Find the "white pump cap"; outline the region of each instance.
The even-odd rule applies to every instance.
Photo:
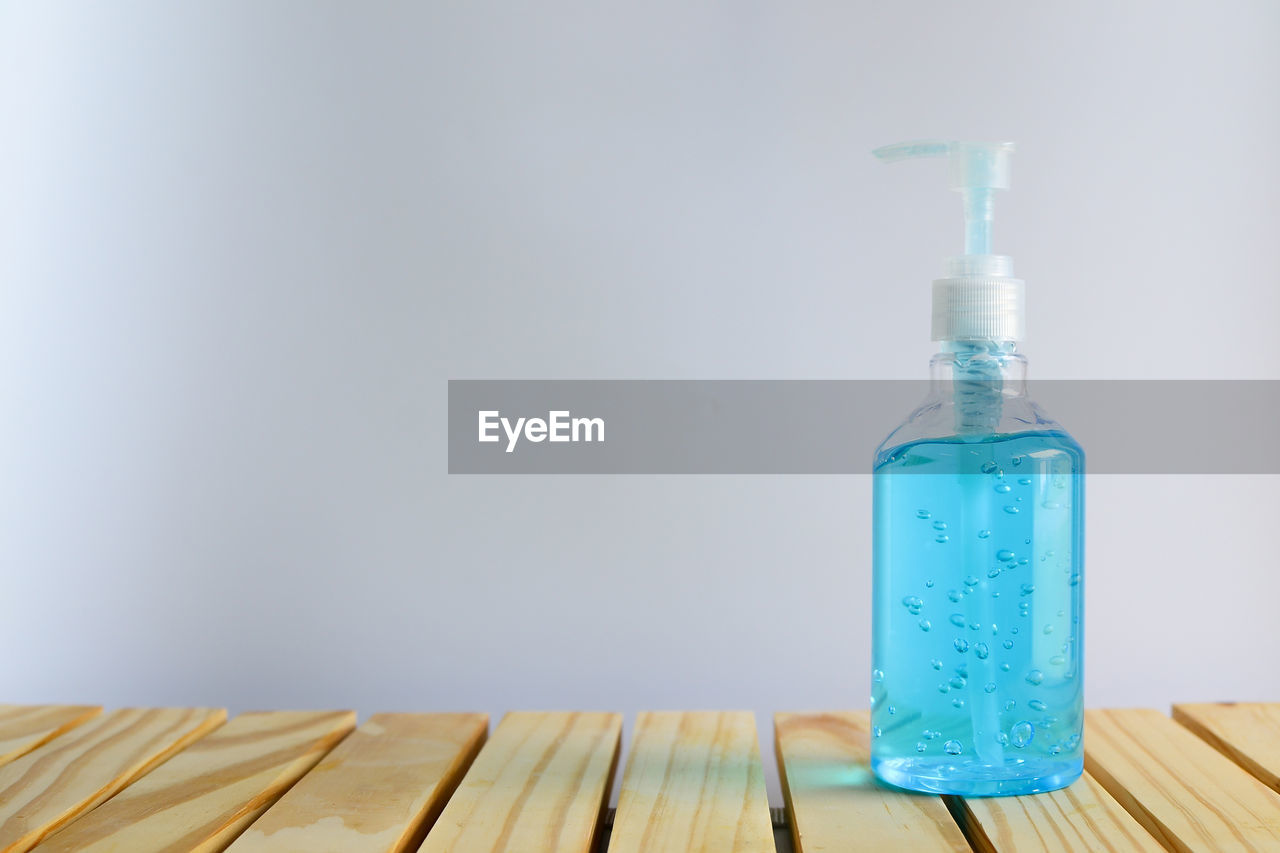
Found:
[[[1010,159],[1014,149],[1014,143],[986,143],[931,141],[902,142],[877,149],[872,153],[885,162],[924,157],[945,157],[949,160],[950,187],[962,193],[965,211],[965,255],[948,260],[946,277],[933,281],[932,339],[960,341],[990,340],[1015,341],[1023,339],[1025,332],[1025,282],[1013,277],[1012,258],[990,254],[994,190],[1010,187]]]

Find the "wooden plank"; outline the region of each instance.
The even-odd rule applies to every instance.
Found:
[[[232,853],[397,853],[416,849],[483,744],[489,723],[486,713],[449,713],[427,714],[383,713],[372,716],[259,819],[228,849]]]
[[[596,843],[618,757],[622,720],[620,714],[576,712],[508,712],[485,745],[420,848],[428,853],[485,853],[508,850],[589,853]]]
[[[99,807],[55,833],[39,846],[40,853],[108,853],[112,851],[147,851],[151,853],[209,853],[223,849],[355,727],[355,713],[350,711],[263,712],[242,714],[177,755]]]
[[[1163,853],[1164,849],[1095,779],[1086,773],[1069,787],[1036,795],[989,798],[950,798],[966,835],[977,852],[1027,850],[1084,853],[1095,851],[1143,851],[1147,853]]]
[[[776,753],[796,853],[856,850],[970,851],[970,846],[940,797],[891,789],[877,783],[869,767],[870,724],[868,711],[803,714],[779,713],[774,716]]]
[[[689,851],[736,853],[774,851],[773,833],[754,718],[752,712],[644,712],[639,714],[609,844],[610,853],[685,853]]]
[[[226,710],[166,708],[162,709],[122,709],[97,717],[38,749],[0,768],[0,852],[26,851],[51,832],[103,802],[145,773],[224,722]]]
[[[102,712],[101,706],[67,705],[16,705],[0,704],[0,767],[41,746],[54,738],[87,721]]]
[[[1225,703],[1183,704],[1173,706],[1173,718],[1245,769],[1273,790],[1280,791],[1280,703]]]
[[[1280,796],[1220,753],[1166,716],[1152,709],[1087,710],[1085,728],[1085,767],[1142,825],[1171,851],[1274,851],[1280,849]]]

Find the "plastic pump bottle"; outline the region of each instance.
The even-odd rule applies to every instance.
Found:
[[[873,152],[884,161],[941,156],[949,161],[951,187],[963,193],[965,221],[965,255],[949,260],[945,277],[933,282],[932,338],[942,345],[932,364],[929,397],[878,447],[874,466],[872,726],[871,759],[875,774],[886,783],[913,790],[970,796],[1029,794],[1067,786],[1082,772],[1083,535],[1084,455],[1079,445],[1026,396],[1026,359],[1015,350],[1025,331],[1024,283],[1013,277],[1011,258],[990,254],[993,191],[1008,188],[1012,143],[924,142],[894,144]]]

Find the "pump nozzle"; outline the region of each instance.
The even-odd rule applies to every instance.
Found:
[[[991,225],[993,218],[993,190],[1010,188],[1010,159],[1016,147],[1012,142],[983,143],[929,140],[897,143],[876,149],[872,153],[884,162],[927,157],[947,157],[949,164],[950,187],[962,193],[965,211],[965,255],[987,255],[991,253]]]
[[[948,277],[934,282],[933,340],[1017,340],[1022,338],[1023,318],[1023,282],[1012,277],[1011,258],[991,254],[991,239],[994,190],[1010,188],[1011,157],[1016,147],[1012,142],[984,143],[934,140],[900,142],[876,149],[871,153],[884,162],[930,157],[946,157],[949,165],[949,186],[962,194],[964,206],[965,256],[949,260]]]

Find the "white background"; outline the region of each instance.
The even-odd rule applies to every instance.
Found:
[[[1208,4],[843,3],[445,4],[0,4],[0,700],[361,709],[754,708],[768,757],[772,710],[866,706],[869,664],[869,479],[865,477],[450,478],[445,471],[447,378],[876,378],[924,376],[928,357],[928,283],[960,245],[959,205],[938,162],[880,166],[867,153],[877,145],[919,136],[1017,140],[1013,191],[998,198],[995,240],[1028,283],[1032,377],[1280,378],[1277,235],[1280,231],[1280,5],[1263,0]],[[1087,701],[1166,708],[1172,700],[1280,699],[1276,637],[1278,477],[1109,477],[1088,484]],[[868,412],[889,427],[904,413]]]

